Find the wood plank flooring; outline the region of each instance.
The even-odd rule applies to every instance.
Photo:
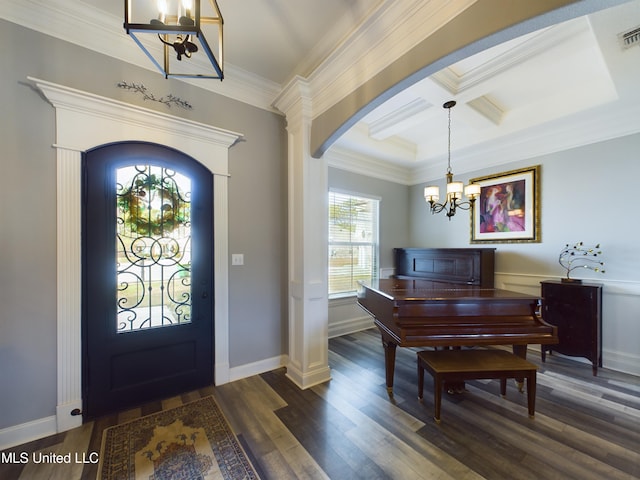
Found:
[[[530,479],[640,479],[640,378],[602,369],[593,378],[590,365],[556,355],[548,356],[546,363],[540,363],[539,354],[529,352],[528,359],[539,366],[535,419],[528,418],[526,395],[519,392],[513,382],[509,382],[506,397],[499,396],[499,380],[468,381],[464,394],[443,396],[442,423],[433,422],[433,381],[426,375],[424,403],[417,401],[416,349],[398,348],[393,400],[386,395],[382,346],[376,329],[329,340],[332,381],[302,391],[290,382],[282,369],[216,387],[210,387],[90,422],[77,429],[7,450],[15,453],[50,452],[99,452],[103,430],[109,426],[208,395],[214,395],[263,479]],[[44,465],[1,462],[0,479],[96,479],[97,464]]]

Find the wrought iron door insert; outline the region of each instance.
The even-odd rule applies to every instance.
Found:
[[[117,209],[116,222],[117,300],[117,332],[122,333],[152,328],[174,326],[191,322],[192,293],[191,287],[191,182],[188,178],[167,168],[147,164],[118,168],[116,172]]]

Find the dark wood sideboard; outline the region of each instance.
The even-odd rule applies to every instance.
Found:
[[[574,282],[568,283],[550,280],[541,282],[542,308],[542,316],[545,322],[558,327],[559,344],[555,345],[550,344],[541,346],[542,360],[546,361],[546,353],[554,351],[569,356],[585,357],[592,362],[593,375],[597,375],[597,368],[602,366],[602,285],[595,283],[582,283]]]

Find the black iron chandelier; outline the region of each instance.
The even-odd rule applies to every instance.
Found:
[[[154,2],[150,0],[125,0],[125,9],[124,28],[166,78],[173,77],[223,79],[223,19],[216,0],[158,0]],[[205,32],[213,39],[211,45],[205,37]],[[213,52],[212,46],[217,50],[217,57]]]
[[[456,105],[456,101],[447,101],[442,107],[448,110],[448,163],[446,175],[446,200],[442,203],[438,203],[439,197],[439,186],[426,186],[424,189],[424,197],[430,206],[431,213],[434,214],[445,212],[449,220],[455,215],[457,209],[469,210],[473,205],[476,199],[480,194],[480,185],[474,184],[463,186],[463,182],[454,182],[451,166],[451,109]],[[463,190],[465,195],[470,200],[466,201],[462,201]]]

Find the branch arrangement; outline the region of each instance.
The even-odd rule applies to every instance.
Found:
[[[579,268],[586,268],[601,273],[605,273],[605,270],[601,268],[605,264],[597,258],[603,253],[599,250],[600,244],[590,247],[585,246],[582,241],[571,246],[567,243],[565,248],[561,251],[558,260],[560,264],[566,271],[568,280],[572,271]]]
[[[171,109],[171,105],[176,105],[182,108],[190,110],[193,108],[188,102],[172,95],[172,94],[158,98],[152,93],[148,92],[147,87],[140,83],[129,83],[125,81],[122,81],[117,84],[118,87],[138,93],[142,95],[144,101],[148,100],[164,104]]]

